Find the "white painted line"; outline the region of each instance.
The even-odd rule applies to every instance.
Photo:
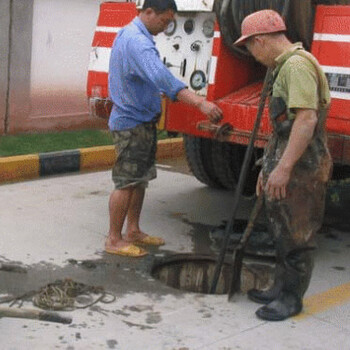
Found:
[[[200,1],[196,0],[177,0],[176,3],[178,12],[213,12],[214,0],[205,0]],[[144,1],[145,0],[137,0],[136,2],[136,6],[138,9],[142,8]]]
[[[112,27],[102,26],[98,26],[95,31],[98,32],[113,33],[117,33],[123,28],[121,27]]]
[[[349,100],[350,100],[350,93],[340,92],[335,91],[331,91],[330,93],[332,98],[338,99]]]
[[[208,82],[209,84],[213,84],[215,83],[215,79],[217,64],[217,58],[216,56],[212,56],[210,60],[209,76],[209,80]]]
[[[108,73],[109,71],[109,63],[111,52],[111,48],[99,47],[95,47],[90,54],[89,68],[87,69],[90,71],[103,72]]]
[[[316,41],[321,41],[340,42],[345,42],[349,43],[350,41],[350,35],[333,34],[319,33],[314,33],[314,35],[313,39]]]
[[[321,66],[325,73],[330,73],[345,74],[350,75],[350,67],[331,66],[327,66],[323,65]]]

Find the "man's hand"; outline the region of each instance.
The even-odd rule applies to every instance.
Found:
[[[208,119],[213,123],[217,123],[223,118],[222,111],[215,103],[207,101],[203,96],[200,96],[189,90],[186,88],[179,91],[177,95],[178,100],[188,104],[193,105],[199,109],[202,113],[207,115]]]
[[[199,103],[198,107],[202,113],[206,114],[209,120],[213,123],[217,123],[223,118],[222,111],[215,103],[204,100]]]
[[[275,199],[279,200],[285,198],[287,194],[286,189],[289,182],[293,167],[305,151],[312,139],[315,128],[318,120],[316,111],[311,109],[297,109],[296,116],[292,127],[287,145],[282,156],[275,169],[271,173],[267,181],[265,192],[270,199]]]
[[[269,176],[264,190],[270,200],[275,199],[280,200],[286,198],[287,192],[287,186],[290,179],[291,171],[285,168],[278,164],[274,170],[273,170]]]

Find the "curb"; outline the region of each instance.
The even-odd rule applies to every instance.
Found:
[[[64,151],[43,153],[29,155],[6,157],[0,158],[0,183],[16,182],[26,180],[33,179],[41,177],[74,172],[90,172],[111,169],[115,162],[116,158],[115,146],[107,146],[95,147]],[[183,142],[182,138],[175,138],[158,141],[157,160],[161,159],[182,157],[184,155]]]

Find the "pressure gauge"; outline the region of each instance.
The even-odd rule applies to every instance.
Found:
[[[181,46],[182,40],[181,36],[174,36],[172,39],[172,46],[175,52],[179,50]]]
[[[213,37],[214,33],[214,29],[215,25],[214,21],[210,19],[208,19],[204,21],[202,29],[204,35],[208,38],[209,38]]]
[[[164,31],[164,34],[168,36],[169,36],[173,35],[176,29],[176,21],[174,20],[172,20]]]
[[[192,34],[194,30],[195,26],[195,24],[193,20],[194,19],[187,19],[184,24],[184,30],[186,34]]]
[[[190,78],[190,83],[191,87],[195,90],[199,90],[205,87],[206,83],[206,77],[204,72],[200,70],[197,70],[193,72]]]

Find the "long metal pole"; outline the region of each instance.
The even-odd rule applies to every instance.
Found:
[[[210,294],[215,294],[217,285],[221,271],[225,256],[229,239],[230,234],[232,231],[235,220],[237,213],[238,207],[246,180],[250,162],[252,157],[252,154],[254,149],[254,145],[259,128],[267,96],[269,92],[272,73],[270,67],[267,71],[264,82],[258,110],[256,119],[249,143],[246,150],[236,190],[234,194],[234,198],[232,215],[228,223],[225,228],[224,238],[218,259],[215,269],[213,278],[210,290]]]
[[[240,291],[241,281],[241,273],[244,254],[244,251],[253,230],[255,222],[260,212],[263,205],[263,197],[261,193],[257,199],[251,212],[247,226],[239,242],[236,246],[232,255],[232,265],[231,278],[229,283],[228,298],[229,301],[236,292]]]
[[[0,318],[3,317],[21,318],[32,319],[43,321],[53,322],[65,324],[69,324],[72,322],[72,318],[68,316],[64,316],[56,312],[45,311],[34,309],[18,308],[4,307],[0,306]]]
[[[267,96],[269,92],[272,79],[272,68],[268,68],[265,78],[262,92],[256,119],[254,126],[247,149],[246,150],[244,160],[242,166],[236,191],[235,192],[232,217],[227,225],[226,225],[223,242],[214,273],[213,279],[210,290],[210,294],[215,294],[218,281],[220,275],[226,252],[230,234],[232,232],[239,204],[245,183],[249,166],[253,152],[255,140],[258,132]],[[282,13],[282,17],[286,18],[290,3],[290,0],[285,0],[284,7]]]

